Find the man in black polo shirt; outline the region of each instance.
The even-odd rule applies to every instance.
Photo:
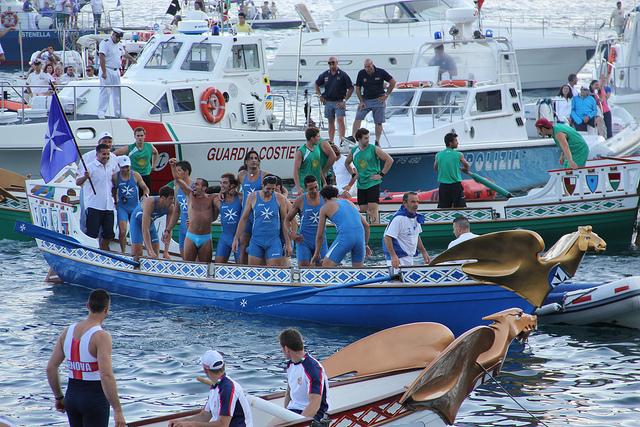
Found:
[[[335,127],[336,116],[337,117],[339,136],[341,143],[345,136],[345,122],[346,102],[352,95],[354,88],[349,75],[338,68],[338,61],[336,57],[330,57],[328,60],[329,69],[321,74],[317,79],[315,83],[315,88],[316,94],[320,95],[320,100],[325,105],[324,114],[328,121],[329,125],[329,142],[334,143]],[[324,92],[320,94],[320,87],[324,85]]]
[[[368,113],[372,111],[375,124],[375,134],[376,136],[375,145],[379,145],[385,119],[385,112],[386,100],[393,90],[396,84],[395,79],[384,69],[375,67],[371,59],[364,60],[364,69],[360,70],[357,76],[355,87],[355,92],[360,102],[353,125],[352,134],[355,138],[356,131],[361,127],[361,123]],[[384,82],[388,82],[388,86],[385,93]]]

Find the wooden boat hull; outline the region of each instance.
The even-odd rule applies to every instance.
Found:
[[[404,273],[406,283],[391,282],[387,285],[374,285],[328,291],[308,298],[265,307],[253,308],[250,313],[336,325],[380,329],[407,323],[430,321],[444,324],[457,335],[477,325],[488,324],[480,319],[492,313],[513,307],[521,308],[525,313],[533,313],[534,307],[518,295],[497,285],[479,283],[469,278],[456,266],[418,267]],[[214,307],[237,312],[236,299],[268,292],[299,287],[300,283],[293,285],[284,285],[291,273],[290,269],[242,267],[230,265],[215,265],[213,278],[207,265],[171,261],[142,259],[140,271],[101,255],[80,249],[70,250],[57,245],[40,242],[46,260],[65,282],[91,289],[103,288],[113,293],[134,298],[172,304]],[[387,275],[385,268],[372,268],[366,271],[354,269],[299,270],[301,284],[340,283]]]

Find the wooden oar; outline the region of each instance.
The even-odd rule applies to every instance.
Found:
[[[83,249],[100,254],[118,261],[131,265],[135,267],[139,267],[140,263],[103,250],[87,246],[80,243],[74,238],[52,231],[42,227],[20,221],[16,221],[14,228],[16,232],[35,238],[69,248],[76,249]]]
[[[305,299],[316,294],[328,291],[375,283],[390,281],[399,278],[399,275],[395,274],[343,284],[318,288],[294,289],[287,289],[279,291],[268,292],[261,294],[236,299],[235,304],[236,308],[242,310],[249,310],[265,306],[274,305],[290,301]]]
[[[11,199],[15,201],[18,201],[18,198],[17,198],[12,194],[6,190],[4,188],[0,187],[0,196],[2,196],[6,198]]]
[[[507,198],[513,197],[513,194],[503,188],[483,177],[473,172],[469,171],[465,173],[472,177],[475,181],[485,186],[499,194]]]

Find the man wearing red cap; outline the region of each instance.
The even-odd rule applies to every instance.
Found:
[[[583,137],[572,127],[565,124],[553,124],[547,119],[541,118],[536,121],[535,125],[540,136],[552,137],[561,150],[560,163],[564,168],[570,168],[574,169],[584,166],[588,158],[589,148]]]

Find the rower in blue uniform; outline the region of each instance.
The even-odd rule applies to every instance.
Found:
[[[250,194],[245,203],[245,207],[239,223],[232,247],[233,252],[240,246],[240,236],[251,216],[253,220],[250,242],[247,249],[249,265],[257,265],[278,266],[284,264],[283,253],[283,236],[285,253],[287,257],[291,255],[291,246],[288,233],[281,233],[286,228],[284,223],[287,212],[287,201],[283,196],[275,191],[277,179],[274,175],[266,175],[263,180],[263,189]]]
[[[142,177],[139,173],[131,170],[131,162],[129,156],[120,156],[118,159],[119,171],[112,175],[113,186],[117,189],[117,217],[119,232],[119,240],[122,253],[126,253],[126,239],[127,229],[133,212],[137,206],[139,201],[139,187],[145,197],[149,197],[149,190]]]
[[[249,150],[245,156],[244,161],[245,170],[239,172],[238,181],[241,185],[242,197],[242,206],[244,211],[249,195],[261,189],[263,179],[268,173],[260,170],[260,158],[258,154],[255,150]],[[252,227],[252,222],[253,218],[250,217],[241,235],[239,251],[240,255],[240,263],[245,264],[248,262],[247,249],[251,237]]]
[[[324,204],[324,199],[320,197],[318,181],[314,175],[309,175],[304,178],[305,193],[298,197],[293,206],[288,212],[286,223],[290,225],[298,213],[300,216],[300,225],[297,232],[292,229],[290,233],[291,237],[296,243],[296,255],[298,262],[298,266],[302,267],[310,265],[311,258],[315,252],[316,236],[320,214],[320,210]],[[328,249],[325,234],[320,252],[320,257],[324,258]]]
[[[351,254],[352,267],[363,267],[365,255],[370,257],[371,251],[368,245],[369,235],[369,225],[353,203],[345,199],[337,199],[339,192],[337,188],[332,186],[325,186],[319,194],[325,199],[325,204],[320,210],[320,215],[316,240],[315,252],[310,263],[314,264],[320,260],[322,243],[325,235],[326,220],[330,219],[337,228],[337,236],[322,261],[322,267],[334,267],[341,263],[347,253]]]
[[[132,255],[139,258],[143,253],[143,242],[150,258],[157,258],[159,254],[159,241],[157,229],[153,221],[165,215],[172,216],[175,209],[175,203],[174,190],[167,186],[160,188],[158,196],[150,197],[142,200],[133,212],[130,227],[130,232],[132,247]],[[165,245],[164,256],[168,258],[168,248],[171,237],[169,230],[165,229],[162,239]]]
[[[181,255],[184,260],[184,243],[188,229],[188,203],[187,196],[181,188],[177,187],[175,201],[176,199],[176,207],[174,215],[167,219],[168,229],[172,230],[179,218],[180,222],[180,227],[179,244]],[[170,163],[171,170],[174,180],[179,179],[183,180],[189,187],[193,184],[190,177],[192,170],[191,164],[187,161],[178,161],[180,162]]]
[[[234,174],[230,173],[226,173],[221,176],[220,187],[221,187],[220,198],[216,200],[216,204],[220,213],[220,219],[222,228],[222,232],[218,241],[215,256],[215,263],[227,263],[230,257],[234,238],[237,231],[239,221],[242,210],[242,195],[237,192],[238,182]],[[239,251],[234,251],[234,259],[236,263],[240,263],[240,256]]]

